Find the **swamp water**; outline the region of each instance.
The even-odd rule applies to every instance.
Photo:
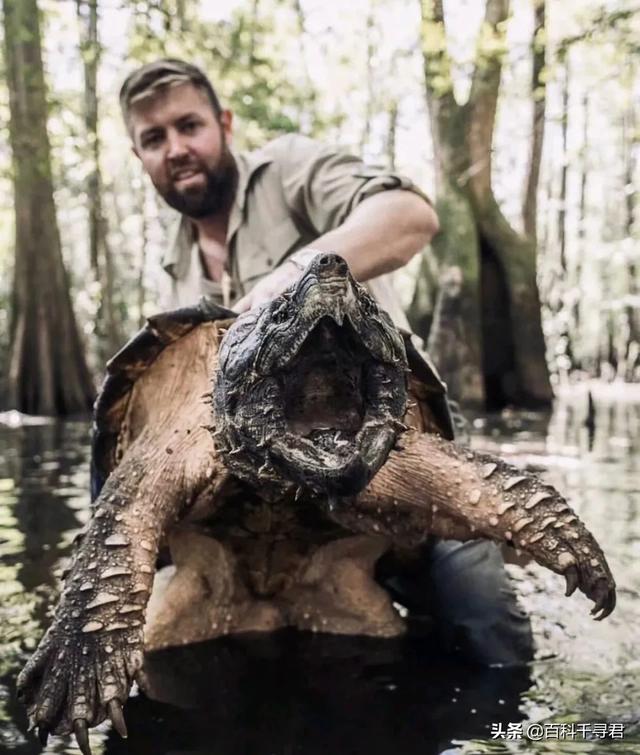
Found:
[[[434,656],[422,640],[397,642],[298,635],[284,631],[268,638],[232,638],[155,654],[146,669],[154,700],[137,693],[124,708],[131,736],[124,742],[105,723],[90,734],[94,754],[167,755],[314,755],[331,751],[345,755],[410,755],[490,753],[640,753],[640,394],[621,388],[594,388],[597,421],[591,434],[585,425],[586,391],[581,387],[558,399],[552,419],[518,414],[474,422],[472,446],[499,454],[519,466],[536,469],[561,490],[599,540],[618,583],[618,605],[612,616],[600,623],[590,620],[588,601],[581,594],[565,599],[563,579],[532,564],[509,566],[525,608],[531,613],[538,651],[537,660],[526,669],[485,669]],[[10,415],[0,416],[0,753],[22,754],[79,752],[68,739],[53,738],[44,750],[26,729],[26,715],[15,697],[15,677],[46,626],[56,598],[56,575],[61,559],[69,555],[73,536],[88,518],[88,424],[53,423]],[[590,724],[592,735],[607,730],[607,739],[582,739],[580,724]],[[541,726],[529,730],[533,738],[541,731],[551,738],[534,741],[523,736],[532,722]],[[621,729],[624,724],[624,739],[610,738]]]

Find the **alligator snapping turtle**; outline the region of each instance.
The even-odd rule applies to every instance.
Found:
[[[394,636],[404,629],[387,593],[373,580],[373,564],[389,548],[416,546],[431,535],[462,540],[482,537],[511,543],[566,579],[568,596],[577,587],[596,603],[591,612],[604,619],[615,606],[615,584],[599,546],[556,490],[498,459],[454,446],[444,388],[433,371],[352,276],[340,256],[317,256],[293,287],[273,301],[234,320],[233,313],[205,304],[155,317],[108,365],[108,375],[96,405],[92,474],[95,505],[67,575],[55,619],[18,679],[18,688],[41,738],[74,731],[82,752],[90,752],[87,730],[109,716],[118,732],[127,735],[121,708],[142,665],[143,650],[202,640],[233,632],[294,627],[337,633]],[[155,574],[159,550],[168,541],[174,565]]]

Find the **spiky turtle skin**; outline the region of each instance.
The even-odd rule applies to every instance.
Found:
[[[359,415],[369,417],[367,400],[389,407],[388,426],[394,430],[394,444],[376,473],[362,475],[355,490],[351,484],[324,496],[317,475],[300,478],[300,467],[288,479],[286,463],[273,464],[262,496],[260,475],[250,465],[246,481],[233,444],[243,415],[216,398],[212,417],[212,378],[229,377],[219,359],[224,335],[229,350],[245,347],[238,333],[281,305],[291,306],[297,294],[322,289],[323,306],[338,294],[367,309],[366,319],[354,315],[347,338],[367,329],[367,319],[377,318],[382,339],[391,325],[366,298],[338,259],[328,254],[323,274],[312,262],[295,287],[262,311],[233,319],[230,312],[208,305],[157,316],[109,364],[102,392],[96,404],[92,470],[94,513],[79,541],[52,625],[18,679],[18,688],[39,735],[75,733],[83,753],[89,752],[87,730],[109,716],[118,732],[126,733],[122,709],[141,664],[144,650],[249,630],[266,631],[284,626],[340,633],[392,636],[404,630],[389,596],[373,580],[374,562],[391,547],[414,547],[432,535],[463,540],[481,537],[511,543],[567,579],[568,593],[578,587],[595,602],[594,614],[603,619],[615,606],[615,584],[598,544],[557,491],[496,458],[455,446],[443,385],[404,337],[404,358],[395,367],[406,371],[404,416],[394,416],[400,405],[388,400],[385,391],[365,387],[378,376],[395,381],[358,349],[361,368],[337,386],[365,385]],[[293,396],[305,397],[305,381],[290,378],[297,365],[318,368],[328,381],[331,372],[302,347],[275,370],[286,373],[277,385]],[[344,304],[336,304],[335,317],[325,308],[309,326],[323,354],[332,355],[325,338],[344,338]],[[168,540],[177,572],[162,592],[158,583],[151,594],[159,549]],[[309,416],[304,406],[284,402],[285,419],[306,433]],[[195,531],[184,522],[208,517],[207,532]],[[261,340],[253,341],[256,356],[270,333],[266,316]],[[224,392],[243,386],[241,371],[225,386]],[[364,445],[372,470],[381,457]],[[350,441],[359,435],[350,424],[345,431]],[[273,477],[283,493],[273,500]],[[396,355],[398,335],[387,334]],[[219,442],[213,439],[223,423],[227,428]],[[339,395],[334,388],[323,395],[332,401]],[[310,456],[303,444],[302,469]],[[248,360],[247,374],[261,362]],[[340,283],[323,289],[322,279]],[[324,381],[309,384],[326,390]]]

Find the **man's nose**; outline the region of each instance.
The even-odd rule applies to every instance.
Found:
[[[182,135],[178,131],[170,130],[167,134],[167,158],[172,160],[179,159],[187,153],[187,149],[185,141]]]

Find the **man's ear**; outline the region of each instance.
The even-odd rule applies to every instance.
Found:
[[[227,143],[231,144],[233,135],[232,130],[233,114],[231,110],[225,108],[220,114],[219,121],[223,131]]]

